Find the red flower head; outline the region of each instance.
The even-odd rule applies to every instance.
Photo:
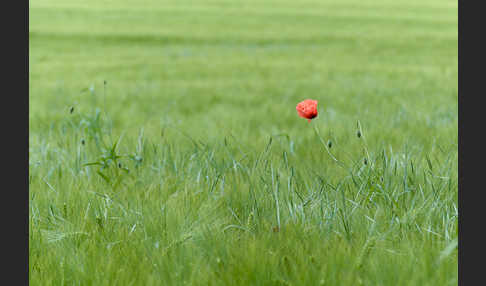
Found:
[[[317,108],[317,100],[316,100],[307,99],[297,104],[296,109],[298,113],[299,116],[308,119],[309,122],[318,115]]]

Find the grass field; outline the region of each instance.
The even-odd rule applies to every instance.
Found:
[[[458,224],[457,195],[458,88],[457,1],[439,0],[405,1],[367,0],[292,1],[288,0],[140,1],[54,1],[30,0],[29,19],[29,280],[31,285],[456,285]],[[310,123],[296,115],[295,104],[308,98],[319,100],[319,116]]]

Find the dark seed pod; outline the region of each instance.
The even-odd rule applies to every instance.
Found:
[[[120,163],[118,163],[118,167],[121,168],[122,168],[122,164]]]
[[[71,115],[74,111],[74,107],[71,107],[70,109],[70,113]]]
[[[101,217],[99,216],[97,216],[96,219],[96,221],[98,225],[102,230],[103,228],[103,221]]]
[[[82,146],[83,145],[85,145],[85,140],[83,138],[81,141]]]
[[[359,129],[357,132],[357,137],[360,138],[361,137],[361,133]]]
[[[331,148],[332,146],[332,142],[330,139],[328,142],[328,148]]]
[[[368,163],[367,159],[365,157],[364,162],[364,164],[367,165]]]

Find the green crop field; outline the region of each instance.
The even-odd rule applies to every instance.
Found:
[[[29,282],[33,285],[458,285],[458,214],[457,205],[458,183],[458,31],[457,0],[390,1],[382,0],[260,0],[181,0],[57,1],[29,0]],[[319,115],[309,123],[297,115],[296,104],[305,99],[317,99]]]

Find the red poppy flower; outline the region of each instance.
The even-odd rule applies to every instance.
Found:
[[[318,115],[317,108],[317,100],[316,100],[307,99],[297,104],[296,109],[298,113],[299,116],[308,119],[309,122]]]

